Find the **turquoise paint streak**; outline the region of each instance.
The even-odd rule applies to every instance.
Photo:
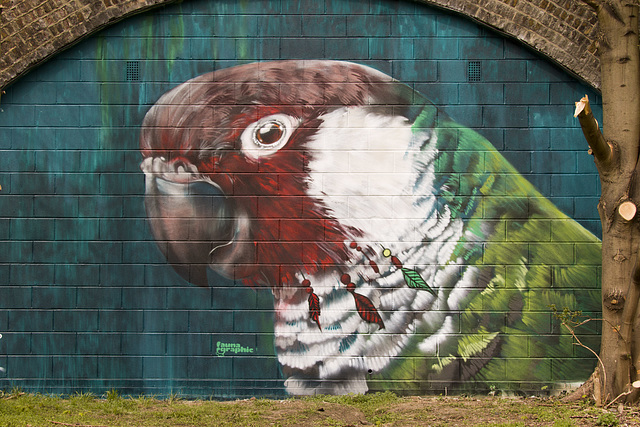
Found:
[[[176,71],[178,60],[182,57],[188,57],[188,45],[184,37],[184,19],[179,6],[175,15],[146,15],[121,28],[115,27],[98,36],[98,40],[95,55],[95,68],[96,84],[100,84],[99,116],[94,126],[99,126],[99,146],[103,153],[87,157],[87,169],[98,172],[122,170],[122,165],[127,164],[127,172],[138,172],[137,167],[138,156],[130,151],[137,148],[137,131],[132,129],[138,128],[149,106],[157,97],[147,82],[172,80],[173,75],[182,82],[185,77]],[[127,81],[127,66],[130,62],[139,64],[140,79],[135,81]],[[169,89],[168,85],[160,91]]]

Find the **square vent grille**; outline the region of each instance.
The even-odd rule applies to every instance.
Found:
[[[467,73],[469,82],[478,82],[482,81],[482,71],[481,62],[479,61],[469,61],[468,64],[468,68]]]
[[[127,61],[126,64],[126,81],[139,81],[140,79],[140,68],[139,61]]]

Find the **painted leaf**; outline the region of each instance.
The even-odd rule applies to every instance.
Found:
[[[319,298],[315,293],[311,293],[308,300],[309,304],[309,314],[311,319],[316,322],[316,323],[321,331],[322,329],[319,322],[320,310]]]
[[[366,297],[358,293],[352,292],[352,294],[354,297],[357,311],[362,319],[369,323],[374,323],[379,325],[381,330],[385,328],[384,323],[382,319],[377,310],[371,301]]]
[[[406,283],[409,287],[416,289],[425,290],[432,294],[432,295],[437,296],[436,293],[428,284],[422,277],[419,273],[413,270],[406,268],[402,268],[402,272]]]

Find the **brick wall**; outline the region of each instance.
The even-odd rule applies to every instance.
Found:
[[[3,0],[4,9],[0,24],[0,87],[4,87],[36,65],[88,35],[127,16],[153,7],[171,3],[176,0],[99,0],[93,1],[69,0]],[[422,2],[441,7],[461,13],[499,30],[521,41],[551,58],[594,86],[599,88],[598,61],[594,54],[593,42],[596,36],[596,18],[594,12],[580,1],[570,0],[545,0],[541,1],[513,0],[422,0]]]
[[[0,27],[0,51],[2,55],[0,66],[3,86],[36,65],[98,30],[132,14],[141,12],[153,6],[172,3],[166,0],[100,0],[96,1],[70,0],[3,0],[3,10]]]
[[[182,394],[207,397],[282,396],[293,368],[283,369],[282,347],[300,354],[303,365],[305,346],[290,346],[274,341],[276,317],[272,292],[209,274],[209,288],[190,285],[165,260],[166,242],[156,242],[144,207],[145,177],[140,168],[139,134],[143,117],[163,93],[197,75],[257,61],[322,59],[351,61],[375,68],[407,84],[410,89],[429,98],[460,124],[453,134],[442,131],[437,164],[439,221],[454,210],[468,235],[479,235],[475,245],[462,247],[465,261],[447,266],[453,281],[445,285],[435,276],[428,284],[448,296],[459,276],[476,269],[484,271],[457,288],[459,298],[445,298],[425,311],[433,321],[414,334],[392,329],[391,314],[350,269],[359,294],[368,296],[388,324],[384,334],[400,344],[423,338],[419,357],[409,351],[395,358],[381,357],[386,369],[363,365],[328,384],[348,384],[343,391],[363,391],[348,380],[368,378],[369,389],[421,393],[471,390],[482,392],[494,387],[538,393],[569,386],[587,377],[595,362],[589,353],[574,346],[552,317],[547,302],[597,315],[599,266],[598,176],[568,101],[588,92],[598,114],[600,100],[596,91],[518,43],[456,14],[415,2],[339,0],[306,3],[304,8],[285,0],[247,2],[194,0],[139,14],[103,30],[49,60],[5,89],[0,116],[0,328],[0,389],[18,385],[26,390],[63,393],[86,389],[100,394],[113,387],[124,393]],[[371,183],[387,178],[398,172],[378,156],[360,157],[358,152],[341,149],[335,163],[367,174]],[[322,303],[321,330],[309,318],[306,298],[300,311],[310,336],[322,340],[342,326],[328,323],[332,313],[316,277],[311,279]],[[375,211],[377,216],[366,219],[384,234],[403,218],[386,218],[375,203],[363,212],[351,201],[344,204],[362,215]],[[416,120],[416,113],[428,126],[434,110],[415,94],[415,109],[396,108]],[[364,322],[359,331],[380,332],[376,323],[361,321],[345,288],[352,323]],[[597,327],[583,329],[582,342],[597,348],[599,337]],[[428,272],[428,267],[397,252],[406,266]],[[344,337],[338,349],[347,350],[363,333]],[[383,145],[381,150],[401,161],[403,154]],[[498,157],[489,144],[468,129],[479,131],[501,153]],[[433,240],[447,246],[441,237],[416,240],[416,247]],[[392,268],[382,255],[376,254],[379,265]],[[398,238],[384,244],[395,248],[402,243]],[[368,194],[388,203],[387,194]],[[282,90],[283,95],[297,91],[296,85]],[[487,194],[482,203],[474,201],[479,193]],[[415,300],[430,301],[428,292]],[[283,255],[283,266],[293,263]]]

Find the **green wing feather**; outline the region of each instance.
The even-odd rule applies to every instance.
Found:
[[[439,195],[442,204],[449,207],[454,217],[463,218],[466,236],[456,245],[450,263],[463,263],[479,270],[478,277],[486,282],[468,294],[455,321],[460,335],[440,344],[436,354],[424,355],[413,344],[405,354],[415,356],[395,364],[387,378],[405,381],[408,386],[415,377],[433,379],[432,390],[437,389],[438,382],[459,376],[460,388],[469,387],[478,390],[478,383],[484,383],[487,387],[507,388],[516,381],[540,390],[549,384],[583,381],[589,376],[595,364],[593,356],[573,345],[573,339],[553,317],[549,304],[581,311],[597,318],[600,307],[599,275],[601,262],[600,241],[575,221],[564,214],[542,195],[481,135],[454,122],[427,102],[414,123],[414,130],[435,129],[438,142],[436,188],[444,189]],[[599,332],[594,325],[578,331],[581,340],[597,351]],[[424,386],[416,382],[415,388]]]

